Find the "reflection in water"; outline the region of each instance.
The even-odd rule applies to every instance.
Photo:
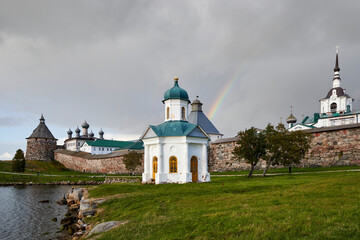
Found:
[[[69,186],[28,186],[24,187],[12,186],[10,187],[0,187],[0,239],[50,239],[55,238],[58,234],[56,233],[61,227],[60,221],[64,216],[67,210],[66,206],[56,204],[56,201],[63,197],[71,187]],[[38,203],[43,200],[49,200],[49,203]],[[52,222],[52,219],[56,217],[58,222]]]

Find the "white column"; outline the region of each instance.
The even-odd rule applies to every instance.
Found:
[[[165,173],[165,162],[166,160],[164,156],[164,145],[163,143],[159,143],[157,148],[158,150],[158,172],[155,177],[155,182],[156,184],[167,183],[167,173]]]
[[[183,158],[179,160],[178,164],[181,164],[182,168],[178,170],[181,170],[181,177],[180,181],[183,183],[190,182],[192,181],[192,176],[190,172],[190,167],[189,150],[189,146],[187,142],[185,142],[184,145],[184,149]]]
[[[163,149],[163,145],[164,144],[160,143],[158,145],[158,173],[160,174],[164,173],[164,162]]]
[[[188,143],[184,143],[184,154],[183,158],[184,156],[183,160],[184,159],[182,172],[186,173],[190,172],[189,163],[189,156]]]
[[[144,173],[142,175],[142,182],[148,182],[150,179],[150,150],[149,145],[145,145],[144,154]]]

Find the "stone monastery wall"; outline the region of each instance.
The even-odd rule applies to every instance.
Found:
[[[320,166],[324,167],[333,166],[360,165],[360,124],[349,124],[340,126],[317,128],[305,131],[312,134],[311,148],[302,161],[299,167],[313,167]],[[229,138],[225,139],[221,139],[211,143],[210,152],[209,170],[212,172],[233,171],[248,169],[251,166],[243,161],[237,161],[232,152],[236,144],[236,138]],[[266,164],[262,161],[257,166],[257,168],[264,168]]]
[[[55,151],[55,160],[63,164],[67,168],[78,171],[85,172],[97,173],[118,174],[129,174],[129,172],[126,168],[123,162],[123,155],[127,153],[127,150],[123,151],[116,151],[112,153],[103,155],[91,155],[90,153],[82,152],[76,152],[60,149]],[[135,169],[135,174],[141,174],[143,171],[143,157],[140,162],[142,162],[140,166]],[[139,151],[139,152],[143,153],[143,151]]]
[[[308,154],[306,154],[305,158],[302,162],[301,166],[307,167],[318,166],[324,166],[356,165],[360,166],[360,124],[345,125],[333,127],[319,128],[306,131],[313,135],[313,138],[311,142],[311,148]]]
[[[305,131],[312,134],[311,148],[302,161],[299,167],[311,167],[320,166],[325,167],[329,166],[360,165],[360,124],[351,124],[339,126],[312,129]],[[104,155],[93,155],[83,152],[74,152],[60,149],[55,151],[55,159],[68,168],[79,171],[99,173],[120,174],[128,174],[123,161],[123,155],[128,151],[118,151]],[[220,139],[211,143],[209,154],[209,172],[235,171],[249,169],[251,166],[243,161],[237,161],[232,152],[236,144],[237,138]],[[143,172],[143,158],[142,165],[137,168],[135,173],[139,174]],[[257,169],[265,167],[265,162],[261,161],[256,167]]]

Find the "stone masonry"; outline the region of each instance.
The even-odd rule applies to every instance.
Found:
[[[340,126],[317,128],[304,131],[311,134],[313,137],[311,141],[311,148],[299,165],[299,167],[311,167],[320,166],[324,167],[333,166],[344,166],[355,165],[360,166],[360,124],[349,124]],[[237,138],[227,138],[223,139],[220,139],[211,143],[210,152],[209,170],[212,172],[235,171],[249,169],[250,165],[244,162],[244,160],[238,161],[232,153],[233,150],[236,145]],[[258,169],[265,167],[265,162],[261,161],[257,166]]]
[[[351,124],[342,126],[318,128],[305,131],[312,134],[311,148],[302,161],[299,167],[311,167],[320,166],[324,167],[331,166],[338,166],[355,165],[360,166],[360,124]],[[55,151],[55,159],[67,167],[74,170],[87,172],[117,174],[129,174],[122,160],[125,152],[118,151],[104,155],[92,155],[88,153],[80,152],[74,152],[60,149]],[[251,167],[244,160],[238,161],[232,152],[236,145],[237,137],[232,138],[226,138],[217,140],[211,143],[209,154],[209,172],[219,172],[230,171],[247,170]],[[265,168],[265,162],[261,161],[255,168],[260,169]],[[143,173],[143,164],[136,169],[136,173]]]
[[[54,160],[54,152],[56,148],[56,140],[51,139],[41,138],[35,139],[37,138],[31,138],[27,140],[26,160],[36,160],[49,161]]]
[[[330,166],[360,165],[360,124],[353,124],[349,125],[345,125],[333,127],[319,128],[306,131],[313,135],[313,138],[311,142],[311,148],[308,154],[306,154],[305,158],[300,165],[306,167],[317,166],[321,166],[325,167]]]
[[[67,168],[78,171],[85,172],[97,173],[112,174],[129,174],[129,172],[126,168],[123,162],[123,155],[129,152],[127,150],[121,151],[116,151],[112,153],[101,155],[91,155],[90,153],[82,152],[77,152],[61,149],[55,150],[55,160],[61,163]],[[141,174],[143,171],[143,159],[142,157],[140,166],[135,169],[135,174]],[[143,149],[136,152],[140,152],[143,153]]]

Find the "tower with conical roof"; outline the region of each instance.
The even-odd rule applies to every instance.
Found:
[[[188,117],[188,120],[190,123],[197,124],[210,136],[212,141],[213,141],[222,137],[223,135],[216,128],[213,124],[202,111],[202,107],[203,103],[201,103],[197,95],[197,97],[191,104],[192,109]]]
[[[34,160],[49,161],[54,160],[54,150],[56,149],[56,145],[57,139],[53,136],[51,132],[48,128],[45,123],[45,119],[43,115],[41,115],[40,122],[33,132],[27,139],[27,144],[26,157],[25,155],[26,160]]]

